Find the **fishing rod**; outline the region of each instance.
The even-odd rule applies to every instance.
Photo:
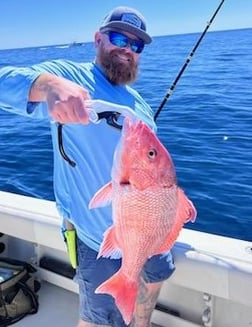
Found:
[[[154,116],[154,121],[156,121],[162,109],[173,92],[175,88],[178,81],[191,60],[194,54],[200,43],[217,14],[223,4],[225,0],[222,0],[207,25],[194,47],[190,53],[185,63],[179,72],[173,83],[167,92],[156,113]],[[107,112],[97,114],[98,120],[105,118],[108,124],[118,129],[122,129],[121,125],[116,122],[119,116],[119,112],[109,111],[105,111]],[[58,128],[58,141],[59,151],[65,161],[66,160],[70,165],[70,166],[75,167],[76,163],[69,158],[64,149],[62,133],[63,125],[59,123]]]
[[[186,60],[186,61],[177,75],[173,83],[167,92],[158,109],[154,116],[154,120],[156,121],[161,111],[169,98],[172,94],[179,80],[186,68],[190,62],[195,52],[200,44],[208,29],[213,21],[215,17],[219,11],[225,0],[222,0],[212,16],[210,20],[207,24],[203,32],[196,43]]]

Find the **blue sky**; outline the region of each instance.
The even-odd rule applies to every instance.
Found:
[[[126,0],[122,1],[114,0],[44,0],[40,1],[34,0],[0,0],[0,7],[1,16],[0,25],[0,49],[56,44],[70,43],[75,41],[84,42],[92,41],[94,32],[98,29],[103,17],[113,8],[120,5],[124,5],[134,7],[143,13],[148,23],[148,31],[152,36],[176,34],[180,34],[203,31],[207,22],[211,17],[221,0]],[[221,30],[252,27],[252,0],[225,0],[224,4],[215,19],[209,30]]]

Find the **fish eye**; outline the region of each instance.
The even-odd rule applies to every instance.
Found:
[[[148,154],[148,158],[153,159],[156,157],[157,153],[158,152],[154,149],[150,149],[152,150],[149,150]]]

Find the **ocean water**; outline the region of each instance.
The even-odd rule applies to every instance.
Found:
[[[158,135],[172,156],[176,167],[178,182],[197,207],[198,215],[196,222],[187,224],[186,228],[252,241],[252,69],[252,29],[242,29],[207,33],[187,68],[179,81],[175,90],[158,117]],[[48,122],[29,119],[0,110],[0,190],[52,200],[54,199],[52,181],[52,149]],[[201,34],[190,34],[155,37],[153,43],[147,47],[141,58],[139,79],[134,86],[150,104],[155,112]],[[81,46],[72,46],[62,45],[20,49],[0,50],[0,67],[7,65],[24,66],[51,59],[64,58],[79,61],[91,61],[94,57],[95,51],[92,43],[86,43]]]

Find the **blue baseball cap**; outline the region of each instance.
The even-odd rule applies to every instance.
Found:
[[[100,27],[100,31],[111,29],[117,29],[128,32],[136,36],[144,41],[144,43],[148,44],[152,42],[152,39],[146,31],[146,23],[144,18],[141,13],[134,9],[129,7],[123,7],[121,6],[114,9],[109,13],[105,17]]]

